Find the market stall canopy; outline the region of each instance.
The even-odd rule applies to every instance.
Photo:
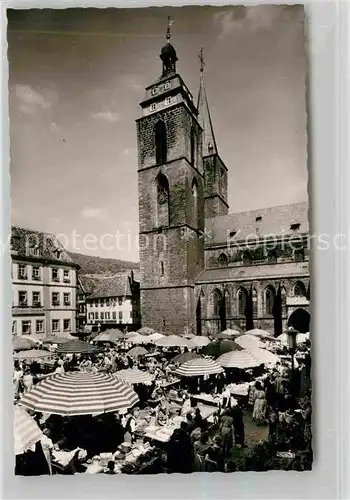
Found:
[[[146,327],[142,327],[136,332],[139,333],[141,335],[150,335],[157,332],[155,330],[149,327],[145,326]]]
[[[239,337],[235,339],[235,342],[244,348],[253,347],[263,347],[264,345],[259,339],[259,337],[252,335],[248,334],[244,334]]]
[[[200,358],[198,359],[194,359],[186,362],[179,367],[175,372],[176,374],[187,377],[197,376],[201,376],[215,374],[223,372],[223,368],[219,364],[212,360],[204,358]]]
[[[271,352],[265,349],[259,348],[248,348],[249,352],[255,357],[260,364],[267,364],[274,365],[280,361],[279,357]]]
[[[273,340],[273,336],[270,332],[260,329],[253,329],[245,332],[245,335],[251,335],[264,339],[266,338],[267,339]]]
[[[74,340],[74,337],[70,335],[68,336],[60,336],[50,335],[46,337],[41,341],[45,344],[47,343],[54,344],[63,344],[71,340]]]
[[[78,339],[75,339],[60,345],[59,347],[58,347],[56,352],[59,354],[69,354],[67,353],[76,354],[90,354],[97,353],[98,349],[92,345],[88,343]]]
[[[32,339],[20,337],[18,336],[13,339],[13,350],[18,351],[28,350],[31,349],[35,348],[36,344]]]
[[[193,352],[188,352],[180,354],[179,354],[175,356],[175,357],[171,359],[171,363],[178,364],[182,364],[186,362],[191,360],[196,359],[202,358],[203,357],[198,354]]]
[[[134,369],[126,369],[118,371],[113,374],[117,379],[125,383],[132,384],[144,384],[148,385],[152,383],[155,377],[155,376],[148,372],[132,368]]]
[[[240,336],[241,334],[242,333],[237,330],[231,329],[227,329],[218,334],[216,338],[219,339],[233,339]]]
[[[96,414],[119,411],[134,406],[138,401],[138,397],[131,387],[121,382],[111,375],[102,373],[93,374],[88,372],[70,372],[51,376],[40,382],[19,401],[19,404],[29,409],[43,413],[55,414],[65,416],[70,416]]]
[[[193,348],[201,348],[207,346],[210,342],[209,338],[204,336],[196,336],[191,339],[190,338],[190,343]]]
[[[45,436],[34,419],[26,412],[25,408],[19,405],[14,405],[14,443],[15,455],[20,455],[24,453],[30,449],[40,440]]]
[[[132,357],[137,357],[142,356],[148,354],[148,352],[145,348],[140,346],[137,346],[131,349],[127,352],[127,356]]]
[[[159,340],[155,342],[155,345],[162,347],[183,347],[192,348],[190,340],[184,338],[176,335],[168,335],[170,336],[165,336]]]
[[[240,345],[235,342],[231,340],[224,340],[220,341],[214,341],[209,344],[203,348],[201,352],[206,355],[216,358],[227,352],[235,350],[241,350],[242,348]]]
[[[100,342],[115,343],[119,341],[120,340],[125,338],[125,334],[121,331],[118,329],[111,329],[104,332],[103,332],[96,336],[93,340],[93,342]]]
[[[217,363],[221,366],[225,368],[229,368],[246,369],[256,367],[261,364],[253,355],[250,351],[245,349],[238,351],[234,351],[228,352],[222,355],[217,359]]]
[[[135,335],[128,339],[129,342],[136,345],[143,344],[148,344],[152,343],[152,341],[149,336],[138,334]]]
[[[183,337],[187,339],[193,339],[191,338],[195,337],[195,335],[191,333],[185,333],[181,335]]]
[[[52,352],[43,350],[36,349],[32,349],[30,350],[22,351],[18,352],[13,355],[13,358],[17,360],[30,359],[35,360],[33,359],[37,359],[49,357],[55,355]]]

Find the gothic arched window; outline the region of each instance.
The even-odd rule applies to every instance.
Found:
[[[227,267],[228,265],[228,258],[226,254],[225,253],[221,253],[223,254],[220,254],[218,259],[218,263],[220,267]]]
[[[293,288],[293,295],[295,296],[302,297],[306,297],[306,289],[304,284],[300,281],[296,282]]]
[[[167,179],[165,175],[159,174],[156,179],[156,218],[157,226],[169,226],[169,198],[170,200],[169,191],[169,184]]]
[[[270,285],[266,287],[265,292],[265,312],[268,316],[273,314],[274,302],[276,294],[274,287]]]
[[[238,290],[237,297],[237,308],[238,314],[239,316],[243,316],[245,314],[246,310],[246,306],[248,297],[248,293],[246,289],[245,288],[241,288]]]
[[[247,266],[252,264],[252,258],[251,253],[247,250],[248,251],[244,251],[242,255],[242,262],[244,266]]]
[[[190,139],[190,157],[191,165],[195,167],[196,165],[196,138],[195,131],[193,126],[191,126]]]
[[[221,290],[216,289],[213,293],[213,315],[217,317],[221,316],[220,315],[221,307],[222,295],[220,291]]]
[[[155,140],[155,145],[156,163],[161,164],[166,163],[167,159],[167,134],[166,127],[165,123],[160,119],[156,124],[154,128]]]

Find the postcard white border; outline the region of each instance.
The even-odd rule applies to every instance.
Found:
[[[0,272],[2,288],[0,303],[2,372],[2,409],[0,413],[3,433],[1,443],[2,498],[22,499],[26,498],[47,499],[59,498],[182,499],[202,498],[213,499],[240,498],[244,499],[311,498],[329,499],[350,498],[349,477],[350,467],[349,416],[349,346],[348,333],[349,287],[350,281],[348,259],[350,248],[348,195],[350,186],[348,145],[349,129],[349,40],[348,36],[350,1],[312,1],[305,4],[308,20],[310,45],[309,140],[310,163],[309,168],[309,187],[312,229],[313,234],[346,234],[346,250],[312,251],[312,299],[313,305],[312,326],[314,342],[313,351],[314,404],[314,440],[315,460],[312,472],[297,473],[289,472],[210,474],[139,476],[61,476],[20,478],[13,475],[12,406],[11,286],[10,257],[6,243],[8,239],[10,222],[8,112],[7,91],[8,67],[6,56],[6,8],[130,7],[198,5],[225,5],[237,2],[197,1],[178,2],[136,1],[106,1],[90,0],[85,2],[42,0],[4,1],[1,9],[2,59],[1,102],[2,115],[1,126],[1,240],[3,248]],[[245,5],[258,3],[246,0]],[[291,2],[264,2],[259,3],[295,3]]]

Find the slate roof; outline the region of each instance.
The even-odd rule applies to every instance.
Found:
[[[309,276],[309,267],[308,262],[291,262],[289,263],[267,264],[260,265],[238,266],[220,268],[206,269],[196,280],[196,284],[207,283],[216,283],[228,281],[236,281],[268,279],[280,278],[293,276],[294,277]]]
[[[130,272],[122,272],[112,276],[107,277],[103,276],[79,276],[79,279],[86,293],[89,294],[88,299],[98,298],[132,296],[129,279],[130,275]]]
[[[230,232],[236,232],[236,235],[232,237],[231,241],[239,241],[249,236],[254,237],[254,235],[265,236],[271,235],[282,236],[282,235],[289,236],[293,234],[306,234],[309,232],[308,209],[308,202],[298,203],[255,210],[244,212],[234,213],[205,219],[206,237],[206,245],[209,246],[226,242]],[[292,224],[301,224],[298,229],[291,229]]]
[[[65,263],[79,267],[74,261],[54,234],[23,228],[16,226],[11,226],[11,254],[13,257],[22,258],[38,259],[40,261],[47,260],[59,263]]]

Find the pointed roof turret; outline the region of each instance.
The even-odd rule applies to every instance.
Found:
[[[200,84],[198,96],[198,101],[197,105],[198,113],[198,120],[203,130],[203,155],[204,157],[209,155],[218,153],[213,129],[209,108],[204,84],[204,78],[203,76],[205,64],[203,57],[203,50],[202,48],[199,54],[200,66]]]

